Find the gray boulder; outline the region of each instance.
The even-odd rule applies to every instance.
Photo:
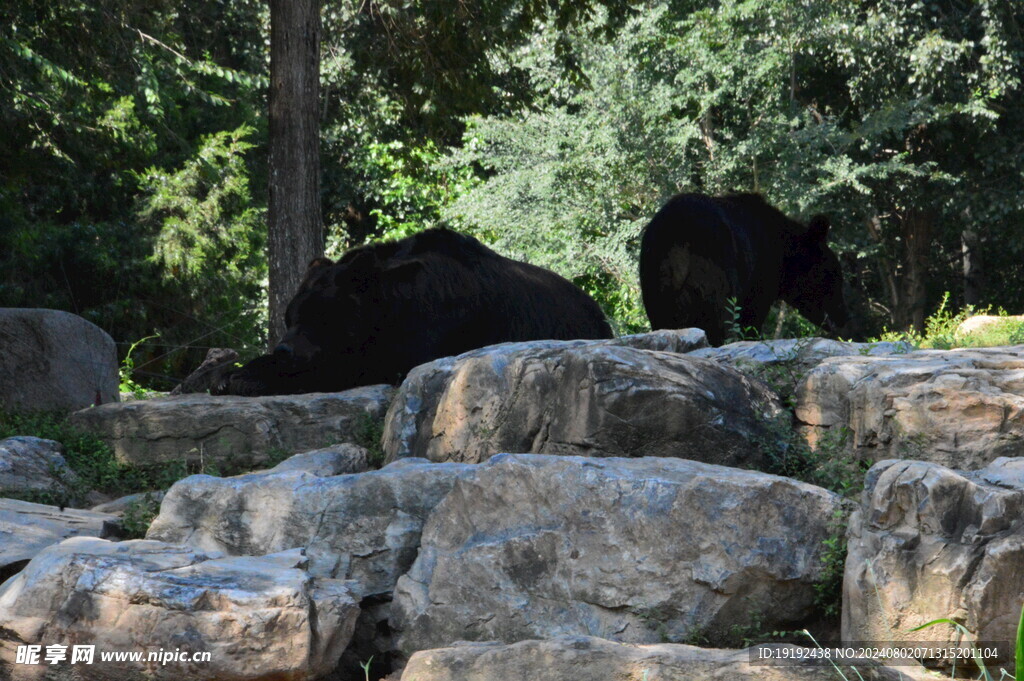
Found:
[[[1024,456],[1024,357],[1018,348],[989,348],[969,350],[927,350],[884,356],[838,357],[825,360],[810,372],[796,390],[795,414],[805,424],[812,442],[831,429],[842,428],[849,430],[848,445],[854,457],[872,462],[887,459],[921,459],[960,469],[981,469],[1000,456]]]
[[[305,471],[319,477],[328,477],[337,475],[366,472],[370,467],[370,454],[366,448],[355,444],[345,443],[294,455],[272,468],[269,472],[298,471]]]
[[[498,345],[425,364],[413,370],[402,384],[385,420],[383,446],[388,461],[411,456],[437,461],[482,462],[495,453],[506,451],[595,456],[664,456],[686,458],[727,465],[759,466],[761,455],[757,444],[769,438],[768,422],[782,411],[778,399],[766,386],[712,360],[673,353],[644,350],[607,341],[539,341]]]
[[[382,418],[394,393],[391,386],[377,385],[336,393],[270,396],[256,398],[191,394],[120,404],[112,404],[79,411],[69,417],[72,425],[94,433],[110,445],[120,461],[143,465],[184,459],[197,462],[258,464],[275,450],[298,453],[340,442],[351,442],[357,439],[368,423]]]
[[[27,493],[52,493],[58,496],[64,496],[68,491],[68,485],[76,480],[77,476],[68,466],[63,456],[63,446],[57,442],[34,437],[13,437],[0,440],[0,496],[23,495]]]
[[[53,410],[69,412],[96,404],[105,404],[118,401],[119,376],[116,347],[109,335],[88,321],[68,312],[40,309],[0,308],[0,408],[17,411]]]
[[[49,548],[35,557],[21,573],[0,587],[0,662],[32,679],[32,672],[45,673],[46,666],[15,665],[17,645],[87,644],[96,646],[95,663],[73,670],[89,679],[114,681],[141,675],[154,679],[208,681],[276,681],[281,679],[312,681],[331,671],[351,637],[359,607],[342,581],[312,578],[304,569],[306,561],[300,549],[261,557],[224,558],[158,542],[141,540],[117,543],[91,538],[75,538]],[[101,652],[158,650],[188,652],[187,661],[153,662],[102,662]],[[192,661],[191,653],[209,653],[208,661]]]
[[[645,333],[622,336],[617,338],[591,342],[602,345],[630,347],[635,349],[679,353],[686,353],[708,347],[708,343],[705,332],[698,328],[685,328],[687,329],[671,330],[664,329]]]
[[[906,343],[881,342],[875,343],[854,343],[814,337],[810,338],[734,342],[720,347],[697,349],[690,353],[692,356],[712,359],[756,377],[765,382],[781,395],[789,397],[804,379],[808,372],[828,358],[837,357],[881,356],[908,352],[912,348]]]
[[[152,491],[131,494],[98,504],[92,508],[93,511],[113,514],[121,516],[131,507],[142,504],[151,505],[159,505],[166,493],[162,491]]]
[[[419,548],[421,528],[427,517],[460,477],[472,474],[472,466],[457,464],[436,465],[420,460],[407,460],[371,472],[322,478],[303,471],[251,474],[226,479],[197,474],[176,483],[168,492],[146,538],[232,555],[262,555],[302,546],[309,558],[309,572],[314,576],[356,580],[358,596],[390,594],[398,577],[409,569]]]
[[[29,560],[46,548],[67,538],[77,536],[107,537],[116,535],[119,529],[119,520],[117,516],[105,513],[74,509],[61,509],[57,507],[10,499],[0,498],[0,581],[20,569],[23,563]]]
[[[565,635],[588,635],[635,643],[693,640],[694,636],[722,642],[733,625],[745,625],[759,615],[766,629],[793,626],[811,614],[829,522],[840,507],[839,497],[823,489],[772,475],[671,458],[605,459],[535,455],[501,455],[480,466],[476,476],[460,479],[431,515],[424,527],[420,552],[410,571],[399,579],[392,608],[392,622],[402,654],[446,646],[457,640],[497,640],[508,642]]]
[[[876,464],[868,473],[861,505],[850,519],[843,602],[842,628],[844,640],[896,641],[917,640],[942,645],[957,643],[959,635],[953,627],[943,624],[909,634],[910,630],[938,618],[950,618],[964,625],[979,642],[1015,641],[1024,587],[1024,459],[999,459],[979,471],[957,471],[929,462],[888,460]],[[947,666],[950,660],[934,660],[936,665]],[[997,666],[989,659],[989,668]]]
[[[777,365],[788,365],[797,373],[804,374],[829,357],[882,356],[909,352],[912,348],[909,344],[901,342],[854,343],[816,337],[796,339],[783,339],[735,342],[718,347],[698,348],[689,353],[694,356],[714,359],[735,368],[748,370]]]

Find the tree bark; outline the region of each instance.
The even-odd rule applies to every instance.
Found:
[[[284,313],[305,272],[308,262],[323,254],[324,244],[320,197],[319,126],[319,57],[321,28],[319,0],[270,0],[271,50],[269,102],[269,196],[268,221],[269,309],[268,349],[273,349],[284,332]]]
[[[964,304],[976,307],[980,305],[981,295],[983,284],[983,269],[980,256],[980,240],[976,232],[965,228],[961,235],[962,248],[963,280]]]
[[[903,315],[902,328],[912,328],[920,333],[924,333],[927,299],[927,270],[932,247],[931,241],[933,222],[933,217],[930,212],[911,209],[902,216],[901,229],[904,246],[903,271],[900,309]]]

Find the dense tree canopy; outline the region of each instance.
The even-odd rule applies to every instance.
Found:
[[[468,3],[389,1],[332,3],[323,7],[320,112],[323,216],[329,254],[369,239],[403,235],[444,221],[477,234],[501,250],[566,273],[594,294],[622,330],[644,328],[635,275],[638,234],[662,202],[677,191],[758,191],[794,217],[827,212],[868,332],[918,325],[948,290],[956,301],[1024,309],[1021,287],[1024,209],[1023,5],[1012,0],[866,1],[745,0],[587,3],[500,2]],[[268,13],[265,3],[236,0],[179,5],[131,0],[67,3],[13,0],[0,14],[0,305],[57,307],[83,314],[125,343],[159,332],[138,365],[151,374],[182,375],[214,344],[257,351],[265,343]]]

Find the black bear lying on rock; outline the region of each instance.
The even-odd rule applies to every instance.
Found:
[[[600,339],[613,337],[611,329],[598,304],[574,284],[547,270],[500,256],[475,239],[444,229],[431,229],[405,239],[352,249],[336,262],[323,258],[314,261],[286,311],[286,332],[272,354],[259,357],[226,376],[211,392],[215,394],[260,395],[338,391],[362,385],[399,382],[413,367],[435,359],[502,342],[550,339]]]
[[[643,300],[653,329],[696,327],[704,329],[711,344],[720,345],[725,341],[729,298],[734,298],[739,309],[739,327],[761,329],[772,304],[779,298],[794,306],[810,321],[835,333],[848,322],[842,291],[843,279],[838,259],[826,244],[829,224],[825,217],[816,217],[806,226],[791,220],[756,194],[736,194],[718,198],[699,194],[680,194],[671,199],[646,227],[641,242],[640,275]]]

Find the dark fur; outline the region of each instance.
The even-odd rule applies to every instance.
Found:
[[[680,194],[670,200],[645,228],[641,244],[640,275],[643,300],[653,329],[695,327],[704,329],[711,344],[720,345],[725,341],[728,298],[736,298],[740,311],[739,325],[761,330],[772,304],[780,298],[795,307],[812,322],[836,330],[848,322],[842,291],[842,274],[838,259],[827,245],[828,221],[816,216],[807,227],[790,219],[755,194],[736,194],[718,198],[697,194]]]
[[[598,305],[575,285],[550,271],[500,256],[471,237],[436,228],[399,241],[366,246],[349,251],[336,264],[326,259],[315,260],[286,311],[287,331],[273,354],[255,359],[230,376],[217,392],[223,394],[260,395],[342,390],[361,385],[399,382],[413,367],[435,359],[502,342],[547,339],[611,338],[612,332]]]

